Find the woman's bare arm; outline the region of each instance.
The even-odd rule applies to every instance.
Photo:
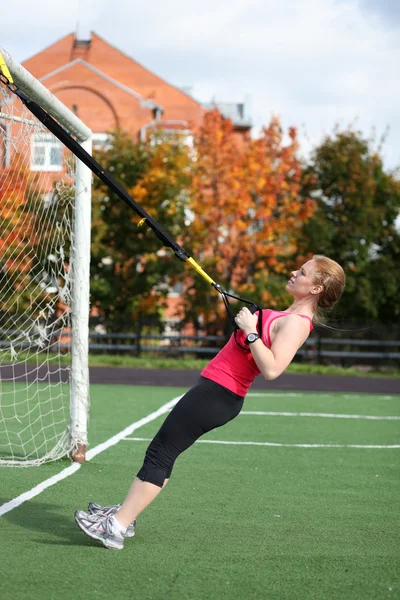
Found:
[[[255,341],[249,346],[255,362],[261,373],[265,379],[275,379],[280,376],[292,361],[297,351],[304,343],[310,334],[310,325],[308,320],[295,314],[289,314],[279,320],[279,326],[274,338],[270,349],[265,346],[261,339]],[[244,308],[240,312],[236,318],[236,322],[242,331],[246,334],[257,331],[256,325],[257,319],[256,315],[252,315],[248,309]]]
[[[273,380],[280,376],[290,364],[298,350],[309,336],[310,330],[309,321],[295,314],[291,314],[280,319],[279,328],[275,336],[270,349],[268,349],[260,339],[254,342],[249,346],[255,361],[264,378],[268,380]]]

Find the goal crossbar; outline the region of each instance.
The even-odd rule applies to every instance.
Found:
[[[91,138],[92,132],[89,128],[39,81],[7,52],[4,48],[0,47],[0,54],[3,58],[13,78],[13,83],[33,101],[37,103],[61,124],[66,126],[70,134],[74,135],[80,143]]]

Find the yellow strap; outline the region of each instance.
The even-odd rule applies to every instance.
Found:
[[[189,263],[190,263],[193,268],[209,283],[211,284],[215,284],[215,281],[210,277],[207,274],[196,262],[192,257],[190,257],[185,261]]]
[[[8,79],[9,83],[13,83],[13,79],[11,74],[3,57],[0,52],[0,68],[4,76]]]

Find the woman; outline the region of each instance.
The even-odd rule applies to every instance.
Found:
[[[186,393],[179,401],[166,419],[147,449],[143,465],[133,482],[123,505],[103,507],[94,503],[89,504],[89,513],[77,510],[74,517],[78,525],[89,537],[100,540],[106,548],[122,549],[125,537],[133,537],[137,517],[157,496],[168,481],[176,458],[203,434],[230,421],[238,415],[243,405],[244,398],[255,377],[261,373],[266,380],[273,380],[283,373],[310,334],[313,320],[318,320],[322,310],[331,308],[339,299],[345,286],[345,277],[342,267],[334,261],[321,255],[316,255],[298,270],[294,271],[285,289],[293,296],[294,303],[284,311],[262,310],[262,331],[257,332],[258,314],[252,314],[246,307],[240,310],[235,320],[239,330],[203,370],[198,384]]]

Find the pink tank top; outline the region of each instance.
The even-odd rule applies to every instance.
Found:
[[[201,372],[202,376],[216,382],[238,395],[244,397],[256,377],[260,372],[252,356],[251,352],[240,347],[235,340],[234,334],[232,334],[228,342]],[[262,315],[262,334],[261,339],[267,348],[271,348],[270,328],[273,321],[278,318],[287,316],[289,313],[268,309],[264,309]],[[237,342],[245,347],[244,341],[246,337],[243,332],[239,330],[236,335]],[[298,315],[310,321],[310,332],[312,329],[312,321],[308,316],[302,315]]]

